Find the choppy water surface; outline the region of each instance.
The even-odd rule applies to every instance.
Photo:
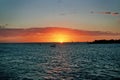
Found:
[[[57,44],[56,47],[51,47],[50,48],[51,44],[0,44],[0,80],[120,80],[120,44],[91,44],[81,43],[75,44],[71,43],[73,44]]]

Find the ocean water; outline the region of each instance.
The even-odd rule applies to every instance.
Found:
[[[5,43],[7,44],[0,44],[0,80],[120,80],[120,44],[92,44],[82,43],[60,44],[56,44],[56,47],[51,47],[52,44],[9,44]]]

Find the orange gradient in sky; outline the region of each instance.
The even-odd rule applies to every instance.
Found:
[[[57,33],[53,34],[52,38],[53,36],[53,42],[69,42],[70,40],[70,36],[69,36],[64,33],[63,34],[61,33]]]
[[[89,31],[81,30],[66,28],[49,27],[48,27],[44,28],[38,28],[22,29],[4,29],[2,30],[1,28],[0,33],[0,42],[57,42],[61,43],[66,42],[81,42],[92,41],[100,39],[119,39],[120,37],[119,38],[120,34],[118,33],[119,34],[114,33],[98,31]]]
[[[57,28],[53,29],[55,28],[45,31],[45,35],[44,33],[42,37],[40,35],[39,37],[40,39],[39,40],[40,42],[43,37],[44,37],[43,43],[44,42],[61,42],[59,43],[67,42],[71,42],[72,40],[71,32],[70,34],[67,30],[61,29],[55,29]]]

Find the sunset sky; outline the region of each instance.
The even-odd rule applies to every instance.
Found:
[[[5,29],[1,28],[0,31],[0,42],[77,42],[92,41],[98,39],[120,39],[120,0],[0,0],[0,26],[5,26]]]

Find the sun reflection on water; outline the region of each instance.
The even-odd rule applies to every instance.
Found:
[[[69,80],[73,79],[73,77],[68,75],[69,76],[65,76],[66,73],[68,73],[72,72],[72,68],[70,67],[71,65],[69,63],[69,58],[68,53],[67,55],[64,49],[63,51],[63,48],[61,50],[61,47],[62,47],[64,46],[61,46],[60,47],[53,49],[54,56],[51,56],[51,59],[46,66],[47,66],[46,73],[48,75],[44,76],[44,79],[57,80],[55,79],[65,80]]]

